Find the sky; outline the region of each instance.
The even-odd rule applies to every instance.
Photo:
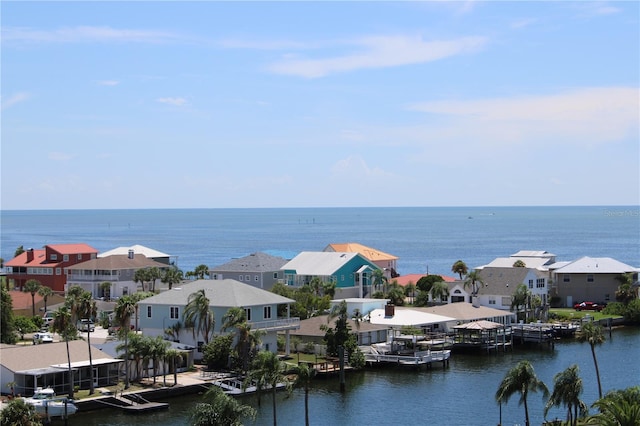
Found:
[[[268,2],[161,1],[59,2],[3,1],[1,7],[1,208],[8,210],[41,209],[468,206],[587,205],[640,205],[640,2],[605,2],[437,1],[421,2]]]

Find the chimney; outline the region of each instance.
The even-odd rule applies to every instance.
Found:
[[[128,252],[128,258],[130,259],[134,259],[134,253],[133,249],[129,249]]]
[[[393,317],[395,313],[395,307],[393,304],[389,303],[386,305],[385,306],[385,317]]]
[[[34,259],[34,253],[33,248],[30,248],[26,251],[27,255],[27,263],[33,261]]]

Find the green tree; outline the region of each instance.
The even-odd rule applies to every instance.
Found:
[[[234,336],[230,334],[226,335],[220,335],[215,337],[210,343],[203,346],[203,362],[206,363],[208,368],[217,370],[229,368],[229,361],[231,354],[231,349]]]
[[[42,285],[41,284],[38,280],[33,279],[29,279],[25,284],[23,290],[25,292],[27,292],[31,294],[32,300],[32,316],[35,317],[35,294],[38,292]]]
[[[277,354],[269,351],[259,351],[253,361],[245,383],[250,384],[253,382],[265,384],[269,389],[272,395],[273,422],[274,426],[277,426],[277,408],[276,404],[277,400],[276,395],[278,385],[283,384],[288,385],[285,373],[285,368],[284,363],[279,360]]]
[[[462,280],[464,275],[466,275],[468,271],[468,267],[467,266],[462,260],[457,260],[452,266],[451,271],[454,273],[459,274],[460,280]]]
[[[181,351],[177,349],[169,348],[165,353],[165,358],[164,356],[165,363],[167,363],[171,366],[169,371],[173,372],[174,380],[174,386],[178,384],[177,377],[177,363],[182,361],[186,355]],[[166,380],[164,384],[166,387]]]
[[[388,279],[384,274],[384,270],[377,268],[372,273],[372,285],[373,289],[372,293],[377,291],[381,291],[386,292],[386,286],[388,283]]]
[[[544,415],[546,416],[551,407],[567,406],[567,418],[570,425],[577,426],[578,416],[585,416],[588,412],[588,406],[579,398],[583,390],[583,383],[578,374],[578,365],[572,365],[572,366],[554,376],[554,388],[545,406]]]
[[[589,343],[595,368],[599,394],[599,398],[602,398],[602,390],[598,364],[595,351],[595,346],[602,344],[605,340],[602,328],[600,325],[593,322],[588,322],[588,323],[581,325],[580,331],[578,335],[578,340],[581,342],[585,342]]]
[[[615,293],[616,300],[626,305],[633,300],[637,298],[637,293],[633,286],[633,282],[634,282],[632,273],[625,273],[615,277],[620,284],[617,289]]]
[[[511,297],[511,304],[510,309],[511,311],[515,310],[518,318],[526,320],[526,310],[528,302],[531,296],[531,293],[526,284],[519,284],[514,292]],[[523,310],[525,311],[524,318],[520,318],[520,314]]]
[[[351,329],[348,320],[349,320],[346,301],[342,301],[340,304],[334,305],[328,317],[328,323],[335,320],[335,325],[332,329],[328,324],[322,324],[321,328],[325,333],[324,339],[327,345],[327,354],[331,356],[339,356],[339,347],[343,347],[345,351],[350,357],[357,346],[357,339],[355,334],[351,333]]]
[[[153,363],[153,382],[155,385],[158,373],[158,369],[160,365],[164,360],[167,352],[171,346],[170,342],[166,341],[160,336],[156,336],[155,338],[151,339],[151,356]],[[167,369],[163,368],[163,383],[166,387],[166,370]]]
[[[522,268],[526,267],[526,266],[525,262],[519,259],[513,263],[513,267],[516,268]]]
[[[50,287],[46,286],[41,286],[38,291],[38,294],[43,298],[44,304],[44,312],[46,313],[48,309],[47,310],[47,306],[48,298],[52,296],[53,295],[53,291]]]
[[[201,264],[197,266],[193,272],[193,276],[197,279],[204,279],[208,274],[209,270],[208,266],[204,264]]]
[[[640,386],[636,386],[620,390],[614,390],[609,392],[602,398],[601,398],[592,405],[599,410],[599,414],[597,414],[588,419],[587,424],[592,424],[602,426],[636,426],[640,425]]]
[[[472,298],[477,296],[479,289],[484,283],[478,271],[474,270],[466,274],[466,278],[463,284],[463,288],[466,289],[469,287],[471,288]]]
[[[21,246],[17,247],[14,253],[14,257],[16,257],[25,252],[25,248],[24,250],[23,245],[19,245]]]
[[[182,271],[175,266],[173,266],[165,270],[161,278],[161,282],[168,285],[169,290],[171,290],[173,285],[180,283],[184,279]]]
[[[447,283],[444,281],[438,281],[433,283],[433,285],[431,288],[430,293],[433,300],[439,300],[440,302],[448,300],[449,295],[449,289]]]
[[[417,289],[416,285],[412,282],[410,280],[404,287],[404,293],[407,298],[409,298],[411,304],[415,303],[414,302],[415,297]]]
[[[9,402],[0,412],[0,424],[10,426],[41,426],[42,424],[40,417],[36,412],[35,406],[27,403],[20,397]]]
[[[130,324],[131,316],[135,314],[136,310],[136,302],[129,296],[122,296],[117,303],[114,312],[114,317],[116,322],[120,327],[120,337],[124,337],[125,361],[125,389],[129,389],[129,378],[130,374],[129,367],[129,359],[130,361],[128,339],[130,332]]]
[[[183,313],[183,320],[186,327],[192,329],[194,339],[196,339],[196,335],[202,334],[205,345],[208,343],[211,337],[215,326],[215,319],[210,307],[210,301],[206,296],[205,289],[201,289],[189,295],[187,304]]]
[[[527,399],[529,392],[535,392],[539,390],[543,392],[543,396],[546,397],[548,393],[548,389],[542,381],[538,379],[532,366],[527,360],[521,361],[507,373],[500,384],[495,396],[498,403],[507,403],[510,398],[513,394],[520,394],[519,404],[523,404],[525,411],[525,425],[528,426],[530,425]]]
[[[305,425],[309,426],[309,391],[311,383],[315,375],[316,370],[305,363],[301,363],[303,364],[299,364],[295,370],[297,376],[296,379],[295,384],[304,388],[304,392],[305,396],[304,398],[305,414]]]
[[[77,298],[77,311],[80,318],[85,318],[89,320],[95,319],[97,315],[97,303],[93,300],[91,292],[85,291]],[[93,395],[94,391],[94,376],[92,359],[90,335],[91,335],[91,327],[87,326],[87,342],[89,357],[90,372],[89,395]]]
[[[14,326],[19,335],[21,340],[24,340],[24,334],[32,333],[38,330],[38,328],[31,318],[20,315],[14,317]]]
[[[256,411],[252,407],[242,404],[237,400],[227,395],[219,387],[213,386],[204,394],[205,402],[197,403],[190,413],[189,424],[193,426],[241,426],[243,418],[255,419]]]
[[[1,286],[0,290],[1,294],[0,314],[0,343],[10,344],[14,344],[16,341],[12,300],[10,293],[6,290],[4,286]]]
[[[150,287],[149,291],[155,293],[155,288],[156,282],[157,280],[162,278],[162,274],[159,268],[157,267],[152,267],[148,268],[148,278],[150,283]]]
[[[145,284],[148,281],[150,281],[150,277],[149,270],[148,268],[143,268],[135,271],[133,280],[136,284],[140,282],[142,289],[143,292],[146,291]]]
[[[390,285],[386,294],[386,298],[390,299],[393,304],[397,306],[401,306],[404,305],[404,298],[405,296],[403,287],[396,283],[391,285]]]
[[[108,281],[105,281],[99,284],[99,288],[101,291],[106,301],[110,301],[112,283]]]
[[[73,321],[72,323],[72,314],[67,306],[62,306],[54,312],[53,321],[51,325],[52,330],[57,333],[63,338],[65,342],[68,361],[68,383],[69,387],[68,394],[69,398],[73,398],[73,371],[71,367],[71,361],[69,347],[69,341],[77,335],[77,330]]]

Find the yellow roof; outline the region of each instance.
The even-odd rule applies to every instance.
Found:
[[[373,262],[387,260],[397,260],[399,257],[394,256],[372,248],[363,245],[358,243],[341,243],[339,244],[329,244],[329,248],[334,251],[339,252],[354,253],[358,253]]]

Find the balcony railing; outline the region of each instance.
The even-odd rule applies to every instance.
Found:
[[[268,331],[277,331],[299,329],[300,327],[300,318],[296,317],[292,318],[285,318],[281,319],[264,321],[256,322],[251,322],[252,329],[256,329]]]
[[[84,282],[102,282],[106,281],[111,282],[115,282],[119,281],[119,275],[94,275],[72,274],[67,274],[67,281]]]

